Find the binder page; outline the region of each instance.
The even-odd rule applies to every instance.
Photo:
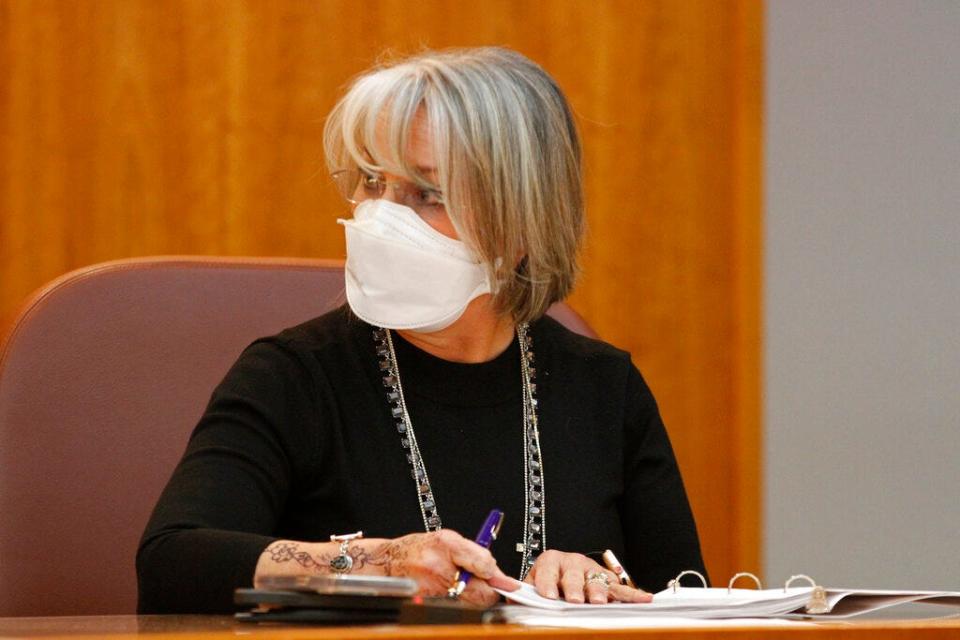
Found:
[[[580,616],[609,615],[614,612],[648,616],[677,616],[702,618],[757,617],[772,617],[786,614],[805,606],[810,597],[811,588],[797,588],[761,591],[745,589],[734,589],[728,594],[727,589],[679,588],[676,592],[669,590],[655,594],[652,603],[612,603],[603,605],[570,603],[560,600],[552,600],[540,596],[532,585],[524,583],[516,592],[499,591],[509,600],[516,603],[547,610],[575,612]]]
[[[960,607],[960,592],[868,590],[856,589],[825,589],[829,613],[816,615],[806,613],[805,608],[809,602],[813,589],[809,587],[765,590],[681,587],[676,590],[668,589],[655,594],[651,603],[575,604],[541,597],[532,585],[523,583],[519,590],[512,592],[498,591],[510,601],[537,610],[542,617],[561,617],[565,615],[578,618],[598,618],[607,616],[643,618],[663,617],[704,618],[714,620],[728,618],[764,618],[787,617],[795,619],[834,619],[845,618],[905,603],[920,602]]]
[[[762,619],[754,618],[706,619],[660,615],[648,616],[629,611],[611,611],[607,605],[586,605],[601,608],[603,615],[592,615],[582,609],[570,610],[542,609],[528,606],[516,605],[506,605],[500,608],[500,612],[506,622],[530,626],[547,627],[568,627],[601,630],[625,629],[713,628],[780,628],[788,626],[806,626],[816,624],[810,622],[772,618]]]
[[[839,589],[827,589],[827,599],[830,609],[829,613],[817,615],[805,614],[794,614],[789,617],[813,619],[837,619],[848,618],[903,604],[916,603],[933,604],[956,608],[956,614],[960,616],[960,592],[912,591]]]

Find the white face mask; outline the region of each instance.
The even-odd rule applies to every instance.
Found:
[[[410,208],[387,200],[367,200],[356,206],[353,219],[338,219],[345,228],[347,250],[346,271],[346,293],[349,306],[358,317],[373,325],[393,329],[407,329],[425,332],[438,331],[449,326],[461,317],[470,301],[491,291],[486,270],[464,243],[443,235],[434,229]]]

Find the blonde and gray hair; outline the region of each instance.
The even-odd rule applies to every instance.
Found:
[[[329,170],[356,169],[372,173],[389,173],[442,192],[448,213],[462,240],[475,251],[490,272],[495,307],[518,322],[534,320],[571,291],[578,271],[577,256],[584,226],[580,142],[569,106],[560,88],[543,69],[517,52],[499,48],[474,48],[424,53],[375,68],[358,77],[332,111],[326,123],[324,141]],[[406,153],[414,120],[421,112],[425,115],[437,160],[436,184],[409,162]]]

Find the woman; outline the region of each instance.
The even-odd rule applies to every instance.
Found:
[[[648,593],[625,586],[587,554],[613,548],[641,587],[653,591],[683,569],[703,570],[696,531],[673,454],[653,397],[626,353],[568,331],[543,313],[572,290],[583,223],[580,146],[569,107],[559,88],[541,68],[513,51],[487,48],[423,54],[367,73],[356,80],[327,120],[325,146],[330,172],[355,210],[347,221],[346,306],[250,346],[219,385],[147,527],[137,557],[141,612],[230,611],[232,591],[271,574],[372,574],[414,577],[423,594],[444,594],[460,568],[475,574],[461,598],[486,605],[498,599],[495,589],[515,590],[514,577],[534,584],[541,595],[575,602],[646,601]],[[503,528],[491,552],[468,540],[492,507],[506,512]]]

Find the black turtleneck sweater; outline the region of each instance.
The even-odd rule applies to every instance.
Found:
[[[230,612],[234,588],[249,586],[260,552],[274,540],[326,541],[330,534],[363,530],[366,537],[395,537],[424,530],[414,483],[390,413],[370,327],[343,308],[250,345],[218,386],[148,524],[137,555],[140,613]],[[613,549],[642,588],[659,590],[682,569],[704,570],[695,527],[674,456],[653,397],[626,353],[601,342],[576,335],[547,317],[530,325],[537,377],[538,419],[543,460],[547,548],[584,553]],[[503,530],[492,551],[506,574],[518,576],[524,514],[522,387],[518,341],[494,360],[478,364],[453,363],[432,356],[393,335],[407,405],[444,526],[471,538],[491,508],[505,511]]]

